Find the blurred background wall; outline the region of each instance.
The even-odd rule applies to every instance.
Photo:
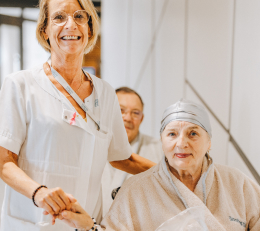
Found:
[[[161,117],[165,108],[183,97],[198,102],[207,108],[213,129],[212,147],[211,154],[215,162],[239,168],[243,172],[260,183],[260,156],[258,148],[260,123],[260,13],[260,1],[255,0],[117,0],[93,1],[101,13],[101,34],[95,50],[84,58],[83,66],[108,82],[115,88],[122,86],[128,86],[135,89],[142,96],[145,103],[144,112],[145,118],[141,128],[141,132],[158,137]],[[42,64],[50,56],[38,44],[35,37],[36,20],[38,16],[38,8],[18,6],[14,8],[7,7],[12,1],[1,0],[0,5],[0,81],[2,82],[6,76],[12,72]],[[3,195],[3,185],[0,180],[0,196]],[[30,0],[16,1],[21,4]]]
[[[193,100],[202,104],[207,108],[213,129],[212,148],[211,153],[215,162],[236,167],[260,183],[260,154],[258,149],[260,122],[260,22],[260,1],[256,0],[247,1],[242,0],[108,0],[102,0],[102,78],[109,82],[115,88],[124,85],[131,87],[138,91],[144,99],[145,105],[144,111],[145,117],[141,130],[145,133],[159,137],[160,120],[164,109],[182,97]]]

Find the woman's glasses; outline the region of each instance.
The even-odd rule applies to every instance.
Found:
[[[68,20],[69,15],[66,13],[62,11],[57,11],[59,12],[56,12],[51,15],[51,19],[54,24],[58,26],[64,26]],[[76,24],[80,25],[84,25],[88,23],[90,17],[86,11],[84,10],[77,10],[79,11],[75,11],[73,15],[73,18]]]

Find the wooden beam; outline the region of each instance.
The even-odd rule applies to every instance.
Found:
[[[4,15],[0,15],[0,24],[2,24],[13,25],[21,27],[22,26],[22,22],[21,18],[17,17],[15,17]]]
[[[32,8],[37,6],[39,2],[38,0],[10,0],[6,1],[0,1],[0,7],[20,7],[24,8],[27,7]],[[93,2],[96,8],[97,7],[101,6],[101,0],[93,0]]]
[[[37,0],[11,0],[7,1],[0,1],[0,7],[23,7],[21,8],[30,7],[35,7],[37,6],[39,1]]]

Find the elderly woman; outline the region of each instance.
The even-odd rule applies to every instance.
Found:
[[[181,100],[165,110],[160,130],[163,150],[165,155],[160,164],[145,172],[131,178],[124,184],[116,198],[109,212],[102,222],[102,226],[106,227],[106,230],[130,231],[153,230],[157,228],[163,223],[188,208],[198,206],[202,207],[205,211],[205,221],[209,230],[220,231],[228,230],[241,231],[260,231],[260,187],[253,181],[236,169],[213,163],[213,159],[209,156],[209,152],[211,145],[211,129],[208,115],[203,107],[190,101],[185,100]],[[87,227],[87,219],[88,215],[76,204],[76,210],[81,213],[80,215],[65,211],[63,217],[65,222],[78,222],[82,228]]]
[[[83,71],[81,67],[84,53],[88,53],[94,47],[98,34],[98,18],[91,0],[40,0],[40,11],[36,34],[39,42],[45,50],[51,53],[51,59],[39,67],[29,70],[17,72],[6,77],[1,90],[0,99],[0,177],[7,183],[2,211],[1,231],[18,230],[30,231],[43,230],[60,230],[65,231],[71,229],[60,221],[54,226],[48,225],[48,221],[42,213],[43,209],[53,215],[58,214],[65,209],[71,210],[71,203],[76,201],[69,193],[73,195],[89,214],[99,220],[101,219],[101,178],[104,167],[107,160],[115,167],[133,174],[146,170],[155,164],[132,153],[124,127],[119,106],[115,92],[107,83]]]

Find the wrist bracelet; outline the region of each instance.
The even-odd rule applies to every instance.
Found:
[[[95,230],[93,231],[98,231],[98,229],[96,229],[96,221],[93,217],[92,219],[94,223],[93,227],[88,231]]]
[[[37,188],[36,189],[33,194],[32,196],[32,200],[35,206],[38,207],[38,206],[35,202],[35,197],[36,193],[40,190],[39,189],[43,188],[47,188],[47,186],[43,185],[42,185]]]
[[[75,231],[93,231],[91,230],[96,231],[100,231],[104,230],[100,228],[102,227],[96,224],[96,221],[93,217],[92,219],[94,223],[93,227],[89,230],[81,229],[75,229]]]

